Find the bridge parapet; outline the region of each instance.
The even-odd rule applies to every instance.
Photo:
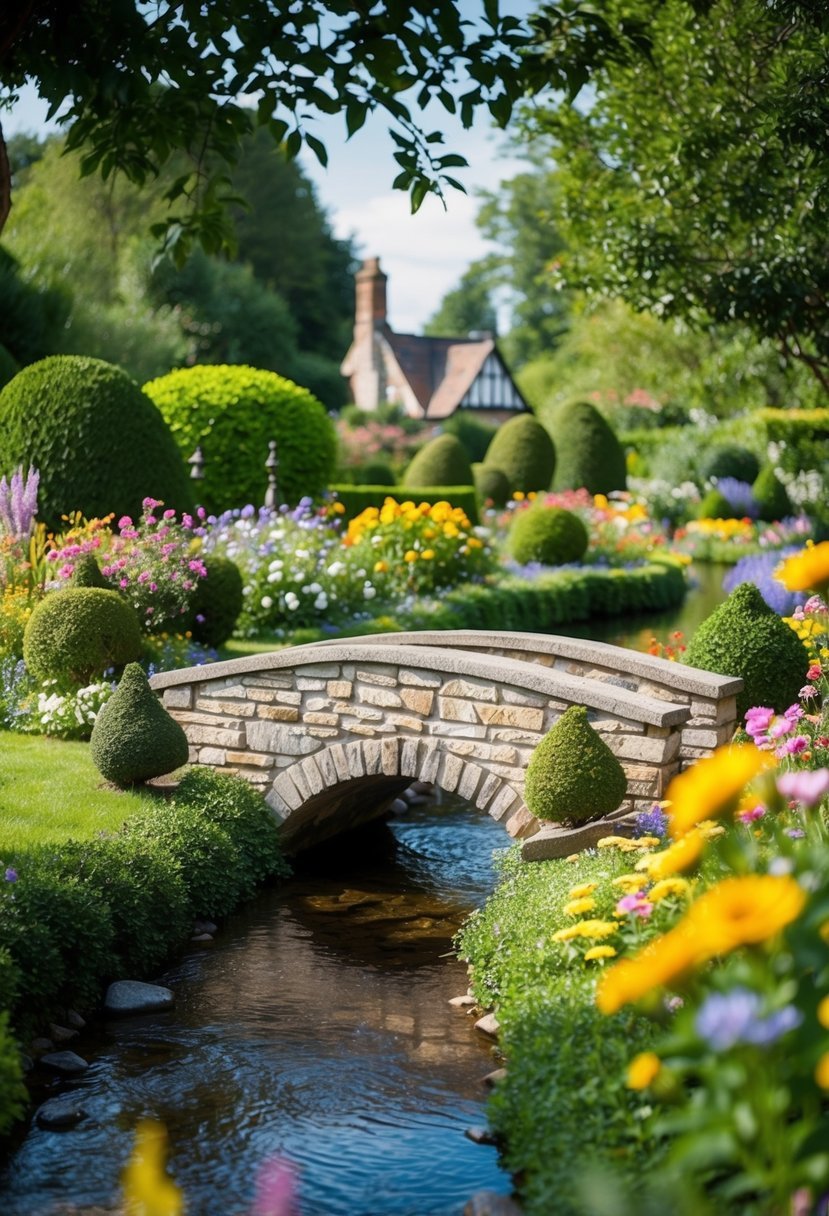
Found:
[[[523,802],[524,771],[535,746],[566,708],[573,704],[586,705],[592,723],[624,765],[629,794],[616,816],[646,807],[661,796],[680,763],[681,733],[692,709],[606,681],[501,654],[478,654],[459,646],[409,644],[379,636],[367,641],[321,643],[158,675],[151,682],[189,737],[191,761],[242,774],[263,791],[282,823],[287,847],[300,848],[372,817],[414,778],[434,782],[449,792],[457,792],[504,824],[510,835],[524,838],[540,827]]]

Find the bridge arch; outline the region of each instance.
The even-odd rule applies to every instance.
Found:
[[[734,728],[734,697],[740,682],[699,672],[614,647],[602,647],[590,670],[565,653],[563,669],[548,646],[572,641],[524,634],[459,632],[455,634],[397,635],[312,644],[154,676],[152,684],[188,736],[191,762],[240,773],[261,789],[280,821],[286,848],[295,852],[377,815],[414,778],[459,794],[503,823],[511,837],[537,836],[542,827],[523,803],[524,772],[534,747],[569,705],[585,705],[592,723],[624,765],[629,793],[615,817],[645,808],[660,797],[689,750],[701,754],[729,738]]]

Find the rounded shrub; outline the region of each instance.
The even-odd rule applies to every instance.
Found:
[[[496,507],[504,506],[510,495],[510,486],[507,476],[500,468],[484,463],[473,463],[472,470],[475,488],[481,504],[491,501]]]
[[[192,603],[193,616],[192,633],[196,641],[209,646],[220,646],[231,637],[243,604],[243,579],[238,567],[229,559],[212,555],[202,559],[207,571],[207,577],[197,581]]]
[[[8,474],[21,464],[39,469],[39,517],[56,529],[62,516],[79,510],[89,517],[108,514],[140,516],[143,497],[150,495],[164,501],[170,508],[187,509],[192,503],[191,488],[184,462],[166,424],[155,405],[122,369],[92,357],[52,356],[23,368],[0,392],[0,473]]]
[[[118,667],[136,660],[142,652],[142,640],[138,618],[133,608],[117,592],[96,587],[70,587],[50,594],[37,604],[27,624],[24,635],[24,658],[28,669],[37,678],[69,678],[80,686],[101,675],[110,667]]]
[[[557,457],[553,488],[559,490],[586,488],[592,494],[625,490],[627,471],[624,451],[611,426],[598,410],[588,402],[574,401],[564,405],[556,412],[554,434]]]
[[[743,583],[701,624],[693,636],[684,659],[691,666],[723,675],[741,677],[744,683],[743,691],[737,696],[737,713],[741,718],[751,706],[767,706],[781,712],[797,700],[809,663],[808,653],[794,631],[766,603],[758,588],[752,583]]]
[[[549,489],[556,466],[556,448],[546,429],[530,414],[521,414],[509,420],[500,426],[487,449],[484,464],[500,469],[507,478],[510,493],[519,492],[545,491]]]
[[[527,806],[536,817],[570,826],[574,826],[608,814],[617,809],[626,794],[627,782],[623,768],[608,746],[588,722],[586,707],[570,706],[534,749],[527,770],[525,784],[525,799]]]
[[[727,444],[714,446],[703,459],[701,469],[704,478],[709,479],[731,477],[750,484],[754,482],[759,473],[759,461],[753,452],[743,446]]]
[[[336,462],[336,439],[334,427],[322,404],[307,390],[273,372],[240,365],[206,365],[176,370],[145,385],[144,390],[162,413],[185,460],[200,445],[205,460],[204,475],[199,492],[205,503],[213,512],[263,502],[267,487],[266,463],[271,439],[277,442],[279,498],[294,505],[302,496],[320,494],[330,481]]]
[[[394,470],[388,462],[380,460],[367,462],[356,471],[355,484],[394,486],[397,480]]]
[[[183,729],[164,708],[151,690],[145,673],[137,663],[130,663],[125,669],[116,691],[97,716],[90,740],[90,751],[93,762],[107,780],[122,788],[169,773],[187,763],[189,751],[187,739]]]
[[[261,794],[245,779],[204,766],[188,769],[178,786],[174,799],[199,811],[228,833],[240,854],[240,864],[245,868],[245,881],[257,885],[270,877],[289,875],[290,868],[282,857],[276,819]]]
[[[519,512],[514,519],[509,535],[509,550],[514,559],[520,563],[539,562],[546,565],[559,565],[579,560],[585,553],[589,540],[587,529],[581,519],[571,511],[561,508],[543,506],[539,504]]]
[[[707,519],[728,519],[733,517],[734,513],[728,500],[718,489],[714,488],[705,494],[696,508],[695,513],[696,518],[700,520]]]
[[[472,485],[473,479],[471,465],[462,443],[454,435],[442,434],[430,441],[419,450],[404,472],[401,484],[407,488]]]
[[[752,486],[752,491],[758,508],[759,518],[767,522],[778,521],[792,514],[793,510],[792,504],[785,486],[778,477],[772,465],[766,465],[761,470]]]

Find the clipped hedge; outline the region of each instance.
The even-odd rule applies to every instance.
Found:
[[[141,656],[143,645],[138,618],[132,606],[115,591],[92,587],[70,587],[49,594],[37,604],[26,626],[24,637],[24,657],[28,670],[39,679],[68,677],[81,686],[93,678],[100,678],[108,668],[124,666]]]
[[[205,459],[204,476],[198,487],[205,506],[215,511],[263,503],[267,487],[266,463],[270,439],[278,443],[278,488],[281,499],[293,504],[305,495],[314,496],[322,491],[332,475],[336,460],[336,438],[334,426],[322,404],[307,390],[273,372],[240,365],[200,365],[175,371],[147,383],[144,388],[166,421],[185,460],[200,445]]]
[[[481,505],[490,502],[496,507],[503,507],[509,499],[510,495],[509,481],[505,473],[495,466],[482,463],[476,463],[471,466],[476,491]]]
[[[619,807],[627,791],[626,775],[619,761],[588,720],[586,707],[574,705],[569,707],[535,747],[527,767],[525,785],[525,801],[530,811],[538,818],[573,826],[613,812]]]
[[[426,443],[415,455],[404,472],[401,483],[411,491],[423,486],[427,487],[444,484],[452,485],[473,483],[473,475],[470,461],[462,442],[452,434],[442,434]]]
[[[553,486],[554,490],[572,490],[584,488],[593,494],[626,489],[626,463],[624,451],[611,426],[595,407],[588,402],[576,401],[563,406],[556,412],[554,420],[554,439],[557,457]]]
[[[129,663],[125,669],[116,691],[97,715],[90,739],[90,753],[94,764],[107,780],[122,788],[172,772],[187,763],[189,752],[188,740],[183,729],[166,710],[150,688],[146,674],[138,663]]]
[[[716,479],[729,477],[751,484],[757,477],[761,468],[757,457],[751,450],[736,444],[715,445],[706,455],[702,464],[702,471],[705,479]]]
[[[589,535],[583,522],[575,513],[562,508],[552,507],[537,504],[516,514],[511,527],[508,540],[510,553],[516,561],[522,564],[538,562],[548,565],[559,565],[580,560],[589,545]]]
[[[20,465],[39,469],[39,517],[53,528],[59,528],[61,516],[79,510],[89,517],[108,514],[140,516],[142,499],[149,494],[165,502],[169,508],[186,509],[192,505],[191,485],[183,459],[158,408],[122,369],[98,359],[69,355],[48,357],[21,370],[0,392],[0,474],[10,474]]]
[[[474,525],[478,522],[477,496],[474,486],[430,486],[413,488],[404,486],[364,485],[355,486],[339,483],[329,487],[345,508],[345,520],[353,519],[368,507],[381,508],[386,498],[391,497],[400,502],[411,501],[433,503],[447,501],[454,507],[461,508]]]
[[[484,463],[500,469],[507,477],[510,493],[521,492],[545,491],[549,489],[556,468],[557,450],[546,428],[532,414],[522,414],[510,419],[498,428],[486,452]]]

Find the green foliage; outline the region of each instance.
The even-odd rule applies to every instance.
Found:
[[[0,370],[0,387],[7,383],[20,368],[53,352],[70,310],[69,298],[65,287],[39,285],[28,280],[18,260],[4,248],[0,248],[0,332],[3,336],[4,353]]]
[[[49,594],[37,604],[27,624],[24,636],[24,658],[28,669],[38,678],[68,678],[78,685],[87,684],[94,677],[100,677],[108,667],[119,667],[139,658],[142,648],[140,628],[135,610],[116,592],[95,587],[71,587]]]
[[[765,602],[755,584],[745,583],[738,586],[728,597],[703,623],[692,637],[685,658],[688,665],[724,675],[738,676],[744,680],[744,688],[737,698],[737,714],[740,719],[751,706],[767,706],[781,712],[797,700],[809,663],[807,650],[794,632]]]
[[[540,491],[549,489],[556,465],[556,449],[547,431],[531,414],[525,414],[511,419],[499,427],[487,450],[484,463],[501,469],[510,483],[510,493]]]
[[[437,310],[426,323],[423,330],[424,334],[433,336],[465,338],[474,333],[495,333],[497,328],[497,316],[493,298],[493,267],[489,260],[472,263],[462,275],[457,285],[445,294]]]
[[[546,565],[559,565],[580,560],[588,547],[589,539],[587,530],[581,519],[571,511],[539,504],[516,513],[509,535],[509,549],[512,556],[518,563],[540,562]]]
[[[123,370],[99,360],[77,356],[53,356],[25,368],[0,391],[0,472],[8,474],[20,465],[40,470],[39,515],[52,527],[58,528],[61,516],[79,510],[89,517],[109,514],[139,516],[144,496],[155,496],[174,508],[185,509],[191,503],[190,486],[183,461],[158,410]]]
[[[451,434],[441,434],[424,445],[417,453],[405,471],[402,480],[402,485],[409,489],[418,489],[424,486],[451,485],[472,485],[473,479],[470,461],[463,444],[457,437]]]
[[[105,590],[111,590],[112,586],[104,577],[93,553],[86,553],[78,557],[74,563],[74,568],[71,579],[71,586],[76,588],[93,587]]]
[[[475,414],[464,410],[458,410],[442,424],[443,432],[457,437],[463,445],[469,460],[474,463],[484,461],[488,448],[498,428]]]
[[[509,482],[505,473],[497,467],[483,463],[473,463],[472,468],[475,487],[479,501],[483,504],[490,502],[497,507],[503,507],[509,499],[510,495]]]
[[[356,484],[395,486],[397,479],[395,473],[391,465],[387,461],[376,460],[367,462],[358,469],[354,470]]]
[[[200,488],[205,504],[215,511],[263,502],[267,486],[266,462],[270,439],[278,442],[278,488],[283,499],[295,504],[303,495],[315,495],[324,489],[334,468],[336,453],[335,430],[322,405],[307,391],[273,373],[247,366],[198,366],[179,370],[146,384],[145,390],[166,420],[185,459],[200,445],[205,459],[205,476]]]
[[[765,465],[761,470],[752,486],[752,492],[759,510],[759,518],[769,522],[781,520],[793,514],[793,508],[787,490],[778,477],[772,465]]]
[[[168,773],[185,764],[188,758],[188,743],[183,729],[163,707],[150,688],[144,670],[136,663],[129,663],[125,669],[116,691],[98,715],[90,738],[90,753],[96,766],[106,779],[121,787]]]
[[[590,493],[606,493],[626,489],[626,467],[623,449],[609,424],[593,406],[586,402],[571,402],[558,409],[551,423],[553,431],[557,456],[553,487],[557,490],[586,488]]]
[[[589,723],[586,707],[570,706],[534,749],[527,769],[525,785],[525,800],[530,811],[538,817],[573,826],[611,813],[618,808],[627,791],[627,780],[621,764],[601,737]]]
[[[207,578],[198,580],[192,603],[193,616],[192,633],[195,640],[205,645],[216,647],[222,645],[232,634],[243,603],[243,581],[241,573],[235,563],[229,559],[216,555],[209,555],[203,559],[207,572]]]
[[[9,382],[17,373],[20,369],[18,364],[8,350],[5,345],[0,345],[0,389]]]
[[[243,778],[217,771],[205,766],[189,768],[176,789],[175,801],[186,805],[206,816],[230,835],[238,852],[236,867],[245,873],[245,880],[257,884],[274,877],[283,877],[290,874],[290,868],[282,856],[275,817],[262,796]]]
[[[413,500],[432,504],[446,500],[454,507],[461,508],[474,525],[478,520],[476,490],[470,485],[459,485],[419,486],[415,489],[405,486],[369,485],[352,485],[339,483],[329,487],[345,508],[344,519],[349,520],[355,517],[368,507],[373,506],[380,508],[387,497],[391,497],[400,502]]]
[[[0,1011],[0,1136],[5,1136],[24,1113],[28,1092],[23,1080],[23,1070],[20,1050],[10,1030],[8,1014]]]
[[[19,973],[6,947],[0,947],[0,1010],[6,1010],[12,1007],[15,1001],[19,984]]]
[[[748,449],[735,445],[714,446],[707,455],[703,463],[702,469],[704,477],[708,479],[716,479],[724,477],[732,477],[743,482],[751,483],[757,478],[759,471],[759,463],[757,457]]]
[[[696,519],[725,519],[732,518],[734,513],[726,497],[717,489],[713,488],[706,493],[697,506],[695,513]]]

